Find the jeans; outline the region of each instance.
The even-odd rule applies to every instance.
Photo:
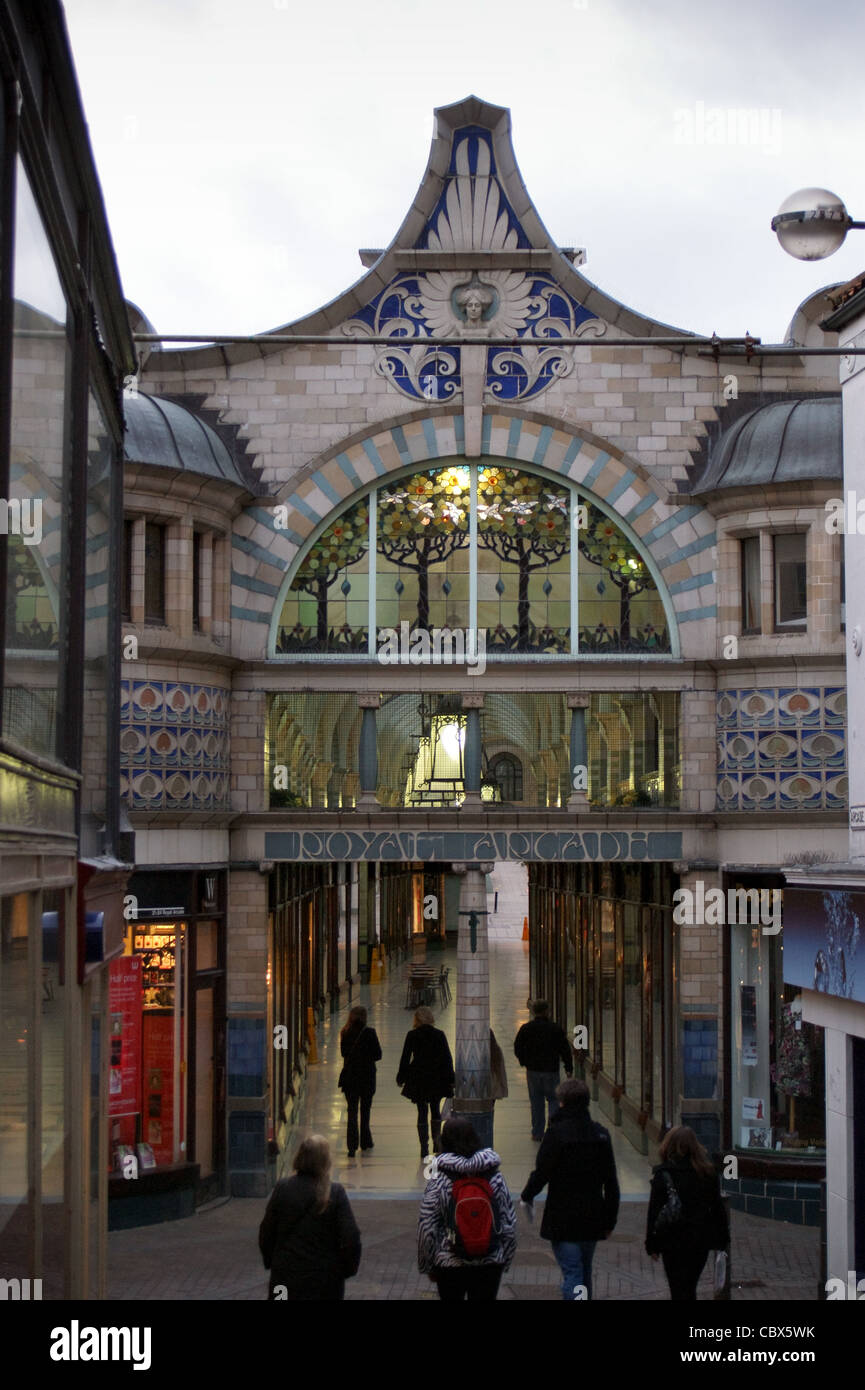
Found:
[[[346,1092],[345,1097],[348,1109],[347,1138],[347,1147],[349,1154],[353,1155],[358,1146],[358,1105],[360,1109],[360,1145],[362,1149],[373,1148],[373,1142],[370,1129],[370,1119],[372,1099],[372,1093]]]
[[[552,1241],[552,1249],[556,1260],[562,1270],[563,1278],[561,1287],[563,1300],[574,1301],[576,1286],[582,1286],[586,1289],[585,1298],[590,1301],[592,1294],[592,1263],[597,1241],[574,1242]]]
[[[559,1081],[559,1072],[543,1072],[527,1070],[527,1081],[531,1107],[531,1122],[532,1136],[537,1139],[542,1138],[546,1127],[545,1100],[549,1103],[549,1118],[557,1113],[559,1105],[555,1097],[555,1091]]]
[[[474,1267],[467,1266],[457,1267],[438,1267],[435,1271],[439,1297],[441,1301],[495,1301],[503,1272],[503,1266],[499,1264],[486,1264]]]
[[[417,1101],[417,1129],[421,1148],[422,1156],[427,1156],[430,1136],[426,1110],[429,1108],[429,1119],[431,1123],[434,1152],[438,1152],[439,1140],[441,1128],[440,1105],[442,1101],[438,1099],[427,1101]]]

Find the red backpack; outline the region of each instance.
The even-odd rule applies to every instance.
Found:
[[[462,1259],[479,1259],[489,1254],[492,1249],[496,1232],[494,1196],[489,1180],[481,1177],[469,1176],[453,1180],[450,1205],[449,1240],[453,1253]]]

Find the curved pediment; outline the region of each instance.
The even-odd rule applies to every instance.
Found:
[[[574,249],[556,246],[526,190],[513,152],[510,111],[471,96],[436,110],[434,134],[427,167],[408,213],[387,249],[360,253],[369,271],[351,288],[312,314],[270,331],[302,335],[344,333],[350,337],[400,337],[427,340],[544,337],[601,337],[613,326],[616,336],[661,336],[682,331],[635,313],[602,292],[574,268]],[[377,368],[409,396],[443,400],[458,395],[459,347],[450,357],[444,347],[431,359],[421,350],[406,358],[386,353]],[[491,362],[486,386],[493,399],[524,399],[537,393],[543,380],[567,374],[572,354],[525,346],[514,359]],[[242,361],[268,350],[260,343],[183,352],[183,358],[198,365]],[[160,365],[170,367],[179,354],[159,353]]]

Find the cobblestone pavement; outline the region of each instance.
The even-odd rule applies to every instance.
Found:
[[[257,1231],[264,1209],[264,1201],[236,1199],[201,1210],[189,1219],[109,1234],[109,1298],[121,1300],[261,1300],[267,1297],[267,1279],[257,1247]],[[415,1236],[419,1194],[352,1195],[352,1205],[361,1230],[363,1254],[359,1275],[347,1283],[348,1300],[438,1300],[432,1284],[417,1272]],[[733,1212],[732,1267],[734,1300],[816,1300],[819,1263],[818,1231]],[[614,1236],[598,1245],[594,1266],[594,1297],[600,1300],[664,1300],[669,1297],[662,1269],[645,1255],[642,1246],[646,1215],[646,1202],[624,1201]],[[548,1244],[537,1235],[542,1203],[537,1201],[534,1226],[520,1212],[517,1257],[502,1285],[500,1299],[555,1300],[559,1297],[559,1273]],[[702,1299],[712,1298],[711,1279],[707,1270],[698,1295]]]

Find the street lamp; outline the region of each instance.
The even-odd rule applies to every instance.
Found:
[[[865,223],[851,219],[842,200],[826,189],[808,188],[796,192],[786,199],[771,223],[772,230],[776,232],[781,247],[794,258],[805,261],[824,259],[838,250],[843,243],[848,230],[865,228]]]

